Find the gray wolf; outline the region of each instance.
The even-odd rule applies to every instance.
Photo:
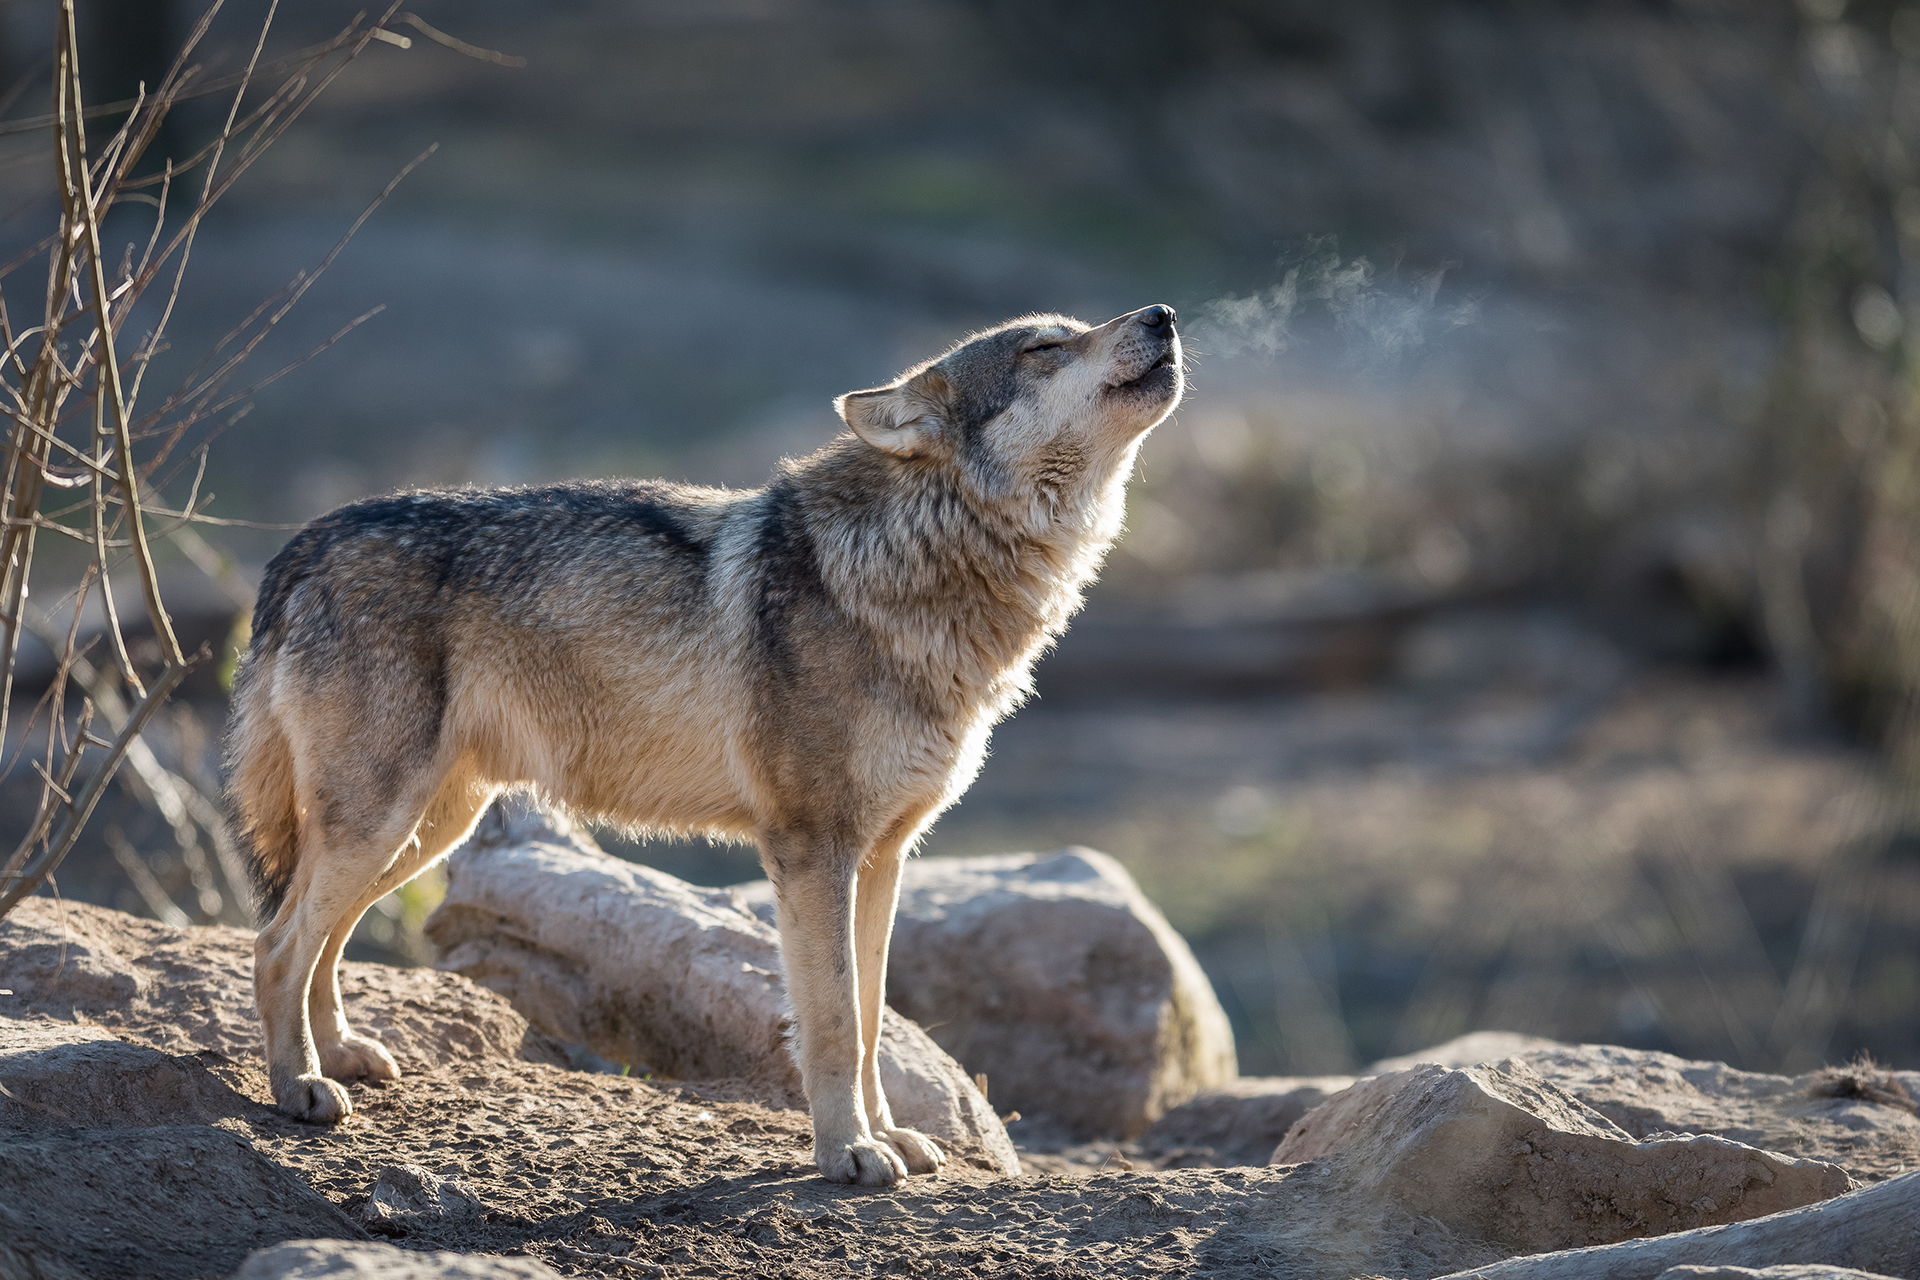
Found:
[[[398,1077],[391,1054],[345,1022],[336,975],[341,948],[368,907],[461,843],[497,794],[520,788],[578,815],[639,830],[753,839],[774,887],[798,1061],[825,1177],[880,1186],[944,1163],[933,1140],[893,1123],[875,1059],[901,859],[978,771],[991,727],[1028,694],[1032,661],[1064,629],[1123,522],[1124,485],[1144,434],[1173,410],[1184,388],[1174,312],[1155,305],[1092,327],[1062,316],[1030,316],[973,336],[887,385],[835,400],[848,432],[750,492],[641,481],[581,482],[538,488],[409,492],[355,503],[312,521],[268,564],[236,689],[227,749],[230,801],[256,875],[262,919],[254,979],[274,1094],[286,1114],[331,1123],[352,1112],[343,1079]]]

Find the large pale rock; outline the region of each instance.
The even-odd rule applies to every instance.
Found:
[[[1830,1068],[1796,1077],[1739,1071],[1720,1062],[1692,1061],[1661,1052],[1604,1045],[1574,1045],[1503,1033],[1480,1032],[1415,1055],[1375,1064],[1374,1071],[1399,1070],[1420,1060],[1454,1067],[1517,1056],[1548,1080],[1608,1118],[1635,1138],[1675,1134],[1712,1134],[1780,1153],[1829,1160],[1861,1178],[1880,1178],[1920,1165],[1920,1115],[1915,1115],[1915,1099],[1920,1096],[1920,1074],[1855,1067]]]
[[[1276,1165],[1325,1160],[1356,1197],[1391,1201],[1466,1233],[1527,1253],[1573,1248],[1748,1219],[1829,1199],[1853,1186],[1845,1172],[1830,1164],[1788,1158],[1709,1135],[1638,1142],[1604,1116],[1549,1083],[1520,1060],[1452,1070],[1431,1065],[1363,1081],[1307,1114],[1273,1153]]]
[[[0,990],[0,1017],[86,1019],[127,1039],[144,1041],[175,1056],[209,1051],[235,1063],[260,1064],[263,1049],[252,989],[253,933],[224,925],[177,928],[103,907],[32,896],[0,920]],[[343,998],[353,1027],[379,1035],[404,1069],[420,1070],[462,1062],[523,1060],[566,1066],[565,1054],[499,997],[451,973],[349,962],[341,967]]]
[[[257,1153],[246,1140],[216,1127],[183,1126],[134,1129],[78,1130],[0,1140],[0,1261],[22,1267],[3,1274],[30,1276],[20,1258],[46,1276],[59,1276],[63,1267],[94,1280],[189,1280],[231,1272],[250,1251],[294,1237],[363,1237],[338,1209],[292,1174]]]
[[[497,1280],[558,1280],[559,1273],[534,1258],[411,1251],[380,1243],[298,1239],[251,1254],[231,1280]]]
[[[126,1041],[101,1028],[43,1019],[23,1020],[0,1018],[0,1130],[27,1132],[80,1128],[111,1128],[212,1123],[223,1118],[256,1118],[268,1110],[235,1087],[246,1080],[224,1056],[208,1051],[178,1055]]]
[[[1498,1030],[1481,1030],[1465,1034],[1445,1043],[1413,1053],[1380,1060],[1367,1067],[1364,1074],[1368,1076],[1384,1075],[1430,1064],[1448,1067],[1461,1067],[1479,1065],[1527,1055],[1535,1050],[1566,1047],[1559,1042],[1529,1034]]]
[[[1519,1257],[1447,1275],[1443,1280],[1660,1280],[1680,1267],[1696,1267],[1718,1280],[1723,1269],[1733,1267],[1765,1268],[1759,1274],[1773,1277],[1781,1267],[1809,1267],[1823,1280],[1837,1267],[1904,1280],[1920,1280],[1920,1172],[1911,1173],[1820,1203],[1744,1222],[1592,1248]],[[1683,1270],[1673,1280],[1690,1275]]]
[[[1787,1264],[1755,1268],[1727,1265],[1686,1265],[1674,1267],[1662,1273],[1658,1280],[1889,1280],[1889,1278],[1852,1268],[1817,1264]]]
[[[503,841],[472,840],[449,863],[449,893],[425,927],[442,954],[439,965],[497,991],[541,1029],[611,1059],[687,1080],[741,1079],[760,1096],[785,1106],[803,1106],[798,1074],[787,1048],[787,1015],[776,931],[753,914],[732,890],[706,890],[604,854],[579,836],[557,828],[541,833],[521,823]],[[881,1078],[897,1121],[941,1139],[960,1154],[1001,1172],[1018,1172],[1018,1160],[1003,1126],[964,1070],[911,1022],[897,1015],[883,1020]]]
[[[1231,1028],[1207,978],[1187,946],[1117,861],[1094,850],[1071,848],[1048,855],[1019,854],[910,860],[905,867],[888,977],[889,1004],[920,1024],[971,1072],[986,1074],[995,1105],[1047,1116],[1086,1136],[1136,1136],[1173,1107],[1238,1075]],[[771,912],[772,886],[757,881],[740,891],[763,912]]]

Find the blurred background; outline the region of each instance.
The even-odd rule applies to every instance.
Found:
[[[750,486],[779,458],[829,439],[833,395],[886,380],[975,328],[1036,309],[1100,319],[1153,302],[1177,306],[1192,358],[1192,391],[1154,435],[1131,487],[1129,533],[970,793],[933,828],[927,854],[1094,845],[1119,856],[1192,943],[1234,1020],[1246,1074],[1331,1074],[1480,1027],[1799,1070],[1864,1050],[1902,1067],[1920,1066],[1920,409],[1910,373],[1920,320],[1920,7],[1860,0],[421,0],[417,12],[474,49],[369,47],[200,231],[155,385],[169,387],[263,299],[323,258],[375,194],[430,143],[439,150],[402,183],[254,357],[263,378],[382,305],[381,312],[214,423],[203,490],[225,518],[285,527],[359,496],[414,485],[622,473]],[[224,867],[128,786],[61,870],[61,892],[147,914],[244,921]],[[47,235],[57,206],[46,130],[3,130],[48,110],[54,8],[46,0],[0,0],[0,262]],[[198,12],[197,0],[82,0],[83,77],[90,102],[156,84]],[[221,646],[284,527],[201,528],[211,553],[164,562],[185,634]],[[158,757],[215,793],[223,692],[214,672],[148,734]],[[381,904],[349,954],[418,963],[432,883]],[[708,885],[756,877],[750,850],[656,843],[618,851]],[[239,69],[266,11],[233,0],[199,55],[209,77]],[[281,14],[265,58],[328,39],[353,12],[316,1]],[[213,96],[177,109],[154,154],[197,150],[225,117]],[[0,824],[23,829],[39,791],[24,768],[0,786]],[[123,208],[109,242],[144,240],[150,214]],[[8,300],[39,302],[42,278],[0,279]]]

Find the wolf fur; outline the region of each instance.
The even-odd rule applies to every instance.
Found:
[[[935,1142],[893,1122],[877,1073],[885,968],[902,860],[928,823],[972,781],[993,725],[1025,696],[1034,657],[1063,630],[1122,523],[1124,486],[1142,436],[1176,406],[1183,386],[1173,312],[1153,306],[1093,328],[1061,316],[1031,316],[975,336],[890,384],[835,401],[851,432],[781,469],[763,490],[732,491],[653,482],[580,482],[541,488],[412,492],[354,503],[311,522],[268,564],[236,689],[228,749],[231,802],[256,875],[264,924],[257,941],[255,983],[274,1095],[287,1114],[334,1123],[352,1111],[342,1080],[399,1076],[385,1048],[346,1025],[336,976],[341,949],[366,909],[460,843],[500,792],[523,788],[578,814],[637,829],[754,839],[774,888],[800,1068],[824,1176],[878,1186],[943,1164]]]

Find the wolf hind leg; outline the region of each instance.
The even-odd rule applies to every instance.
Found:
[[[935,1173],[946,1163],[946,1156],[932,1138],[916,1130],[896,1125],[879,1076],[879,1045],[885,1008],[886,965],[897,905],[899,883],[904,857],[902,842],[882,840],[858,868],[855,907],[855,931],[862,1040],[862,1095],[871,1132],[894,1148],[910,1174]]]
[[[410,881],[464,840],[499,789],[477,780],[471,769],[463,764],[448,772],[412,835],[391,865],[333,925],[318,959],[308,995],[309,1021],[323,1075],[331,1080],[398,1080],[401,1070],[377,1036],[352,1031],[347,1021],[340,992],[338,968],[342,951],[362,916],[375,902]]]
[[[387,792],[397,798],[377,812],[356,808],[349,799],[375,792],[366,760],[355,760],[340,769],[302,778],[302,809],[290,880],[279,910],[256,938],[255,992],[265,1038],[271,1088],[279,1108],[293,1117],[318,1123],[336,1123],[351,1114],[352,1105],[344,1086],[326,1076],[318,1051],[310,997],[323,952],[343,920],[357,919],[357,907],[394,867],[440,785],[434,773],[419,767]]]
[[[335,1123],[351,1115],[352,1105],[344,1087],[326,1076],[318,1053],[309,1010],[308,992],[333,925],[379,876],[397,842],[384,848],[367,841],[324,840],[311,826],[300,835],[294,875],[278,912],[255,939],[254,986],[264,1034],[271,1089],[279,1109],[295,1118],[318,1123]]]

